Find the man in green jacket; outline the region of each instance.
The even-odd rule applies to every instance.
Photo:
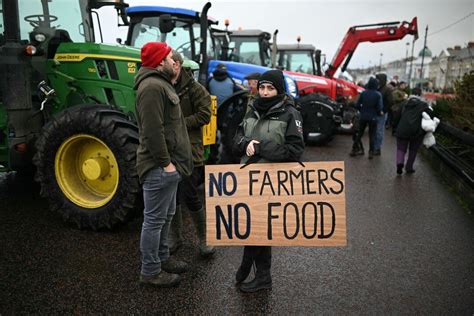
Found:
[[[141,267],[140,282],[162,287],[176,286],[180,280],[179,273],[185,272],[187,268],[186,263],[177,260],[169,256],[168,237],[170,226],[176,207],[176,194],[179,181],[192,173],[193,165],[190,142],[187,134],[185,121],[179,103],[179,98],[176,94],[171,83],[174,73],[174,64],[170,47],[164,43],[151,42],[144,45],[141,51],[142,65],[135,79],[137,121],[139,129],[139,145],[137,151],[137,172],[143,187],[144,203],[144,218],[142,228],[140,244],[141,256]]]
[[[215,248],[206,245],[206,226],[205,209],[199,196],[197,187],[204,182],[204,163],[205,163],[202,128],[211,121],[211,97],[205,88],[200,84],[182,67],[183,63],[183,58],[178,52],[174,51],[172,57],[175,63],[175,75],[173,82],[177,93],[180,99],[180,104],[185,120],[190,142],[191,143],[194,168],[190,177],[183,178],[178,187],[178,205],[176,209],[176,213],[173,219],[169,239],[170,252],[173,253],[182,245],[182,216],[180,204],[180,200],[184,202],[189,210],[196,230],[199,241],[199,248],[201,257],[211,257],[215,252]]]

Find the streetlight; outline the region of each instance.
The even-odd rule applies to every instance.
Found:
[[[381,73],[382,69],[382,61],[383,53],[380,53],[380,57],[379,70]]]

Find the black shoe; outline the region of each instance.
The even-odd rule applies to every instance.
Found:
[[[371,149],[369,152],[368,159],[373,159],[374,153]]]
[[[182,273],[186,272],[188,270],[188,266],[186,262],[175,259],[172,255],[169,259],[161,263],[161,269],[169,273],[176,273],[174,274]]]
[[[252,265],[240,265],[240,266],[237,272],[236,273],[236,282],[239,283],[243,282],[248,276],[251,270]]]
[[[414,169],[406,169],[406,173],[408,174],[412,174],[416,172],[415,171]]]
[[[160,273],[152,276],[148,276],[140,275],[139,282],[142,284],[151,285],[159,287],[172,287],[177,286],[180,282],[181,278],[178,274],[174,274],[166,273],[168,272],[162,270]]]
[[[400,175],[403,173],[403,169],[404,165],[402,164],[397,164],[397,174]]]
[[[247,283],[243,283],[240,287],[241,292],[249,293],[256,292],[265,289],[271,289],[272,287],[272,280],[270,275],[266,275],[268,276],[257,276],[251,281]]]
[[[353,149],[350,153],[349,155],[352,157],[359,155],[364,155],[364,150],[358,149]]]
[[[381,150],[375,150],[373,153],[374,156],[380,156],[381,154]]]

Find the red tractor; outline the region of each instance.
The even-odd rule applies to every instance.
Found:
[[[342,73],[346,69],[355,50],[360,42],[377,42],[398,40],[409,34],[418,37],[416,16],[411,22],[393,22],[356,26],[349,28],[334,58],[323,76],[320,64],[320,52],[311,45],[284,45],[276,44],[276,30],[273,37],[273,46],[270,42],[270,33],[259,30],[242,30],[229,32],[229,43],[226,43],[223,55],[227,60],[242,61],[259,65],[276,67],[281,69],[296,81],[299,96],[297,102],[300,107],[304,120],[304,132],[306,140],[321,143],[330,140],[342,122],[342,105],[335,102],[347,103],[356,98],[363,89],[355,84],[344,79],[334,78],[336,72],[343,62]]]

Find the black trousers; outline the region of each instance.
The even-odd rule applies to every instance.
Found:
[[[200,210],[203,206],[202,200],[199,196],[198,192],[198,188],[204,181],[204,166],[200,166],[198,167],[194,167],[192,174],[188,177],[183,178],[183,180],[179,183],[178,187],[177,196],[178,197],[176,202],[178,206],[183,202],[191,212],[195,212]]]
[[[243,256],[242,265],[248,267],[255,262],[257,270],[256,277],[261,277],[266,276],[270,274],[271,266],[271,259],[272,255],[270,246],[244,246],[244,252]]]
[[[375,139],[377,127],[377,121],[375,118],[372,120],[366,120],[360,119],[359,122],[359,129],[356,134],[356,136],[354,140],[354,145],[357,145],[362,144],[361,139],[362,138],[366,128],[369,127],[369,150],[373,152],[375,144]]]

